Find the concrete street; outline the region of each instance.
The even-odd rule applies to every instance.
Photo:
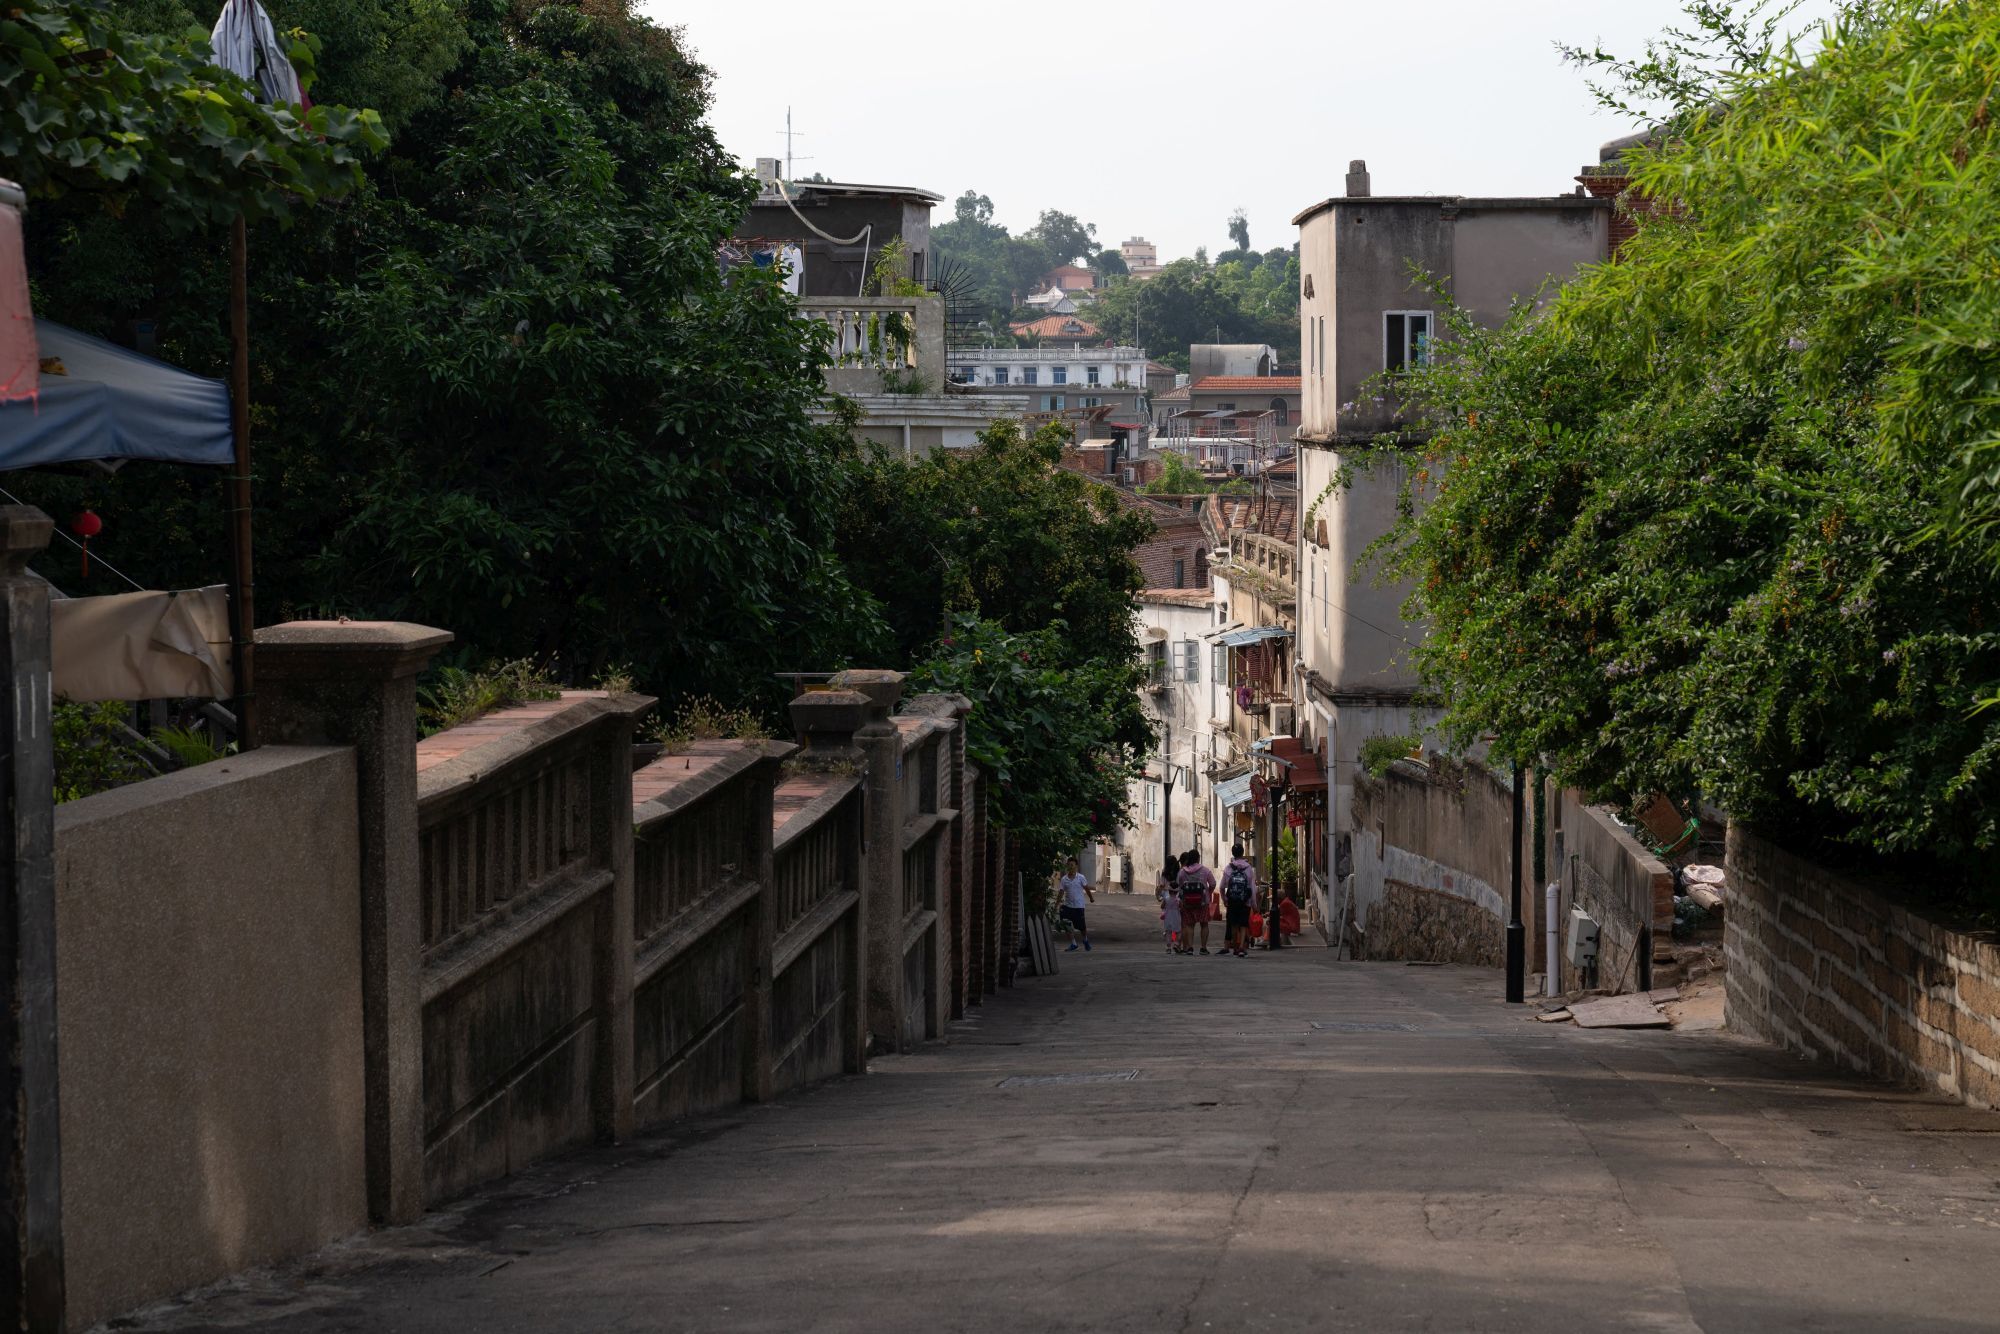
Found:
[[[876,1061],[871,1074],[527,1172],[416,1228],[375,1235],[143,1316],[129,1328],[329,1331],[788,1331],[1619,1330],[1992,1330],[2000,1320],[2000,1118],[1827,1074],[1775,1051],[1716,1033],[1587,1031],[1533,1022],[1534,1007],[1504,1006],[1497,971],[1334,962],[1323,948],[1237,959],[1166,956],[1149,903],[1100,900],[1094,953],[1062,954],[1058,977],[1025,979],[920,1054]]]

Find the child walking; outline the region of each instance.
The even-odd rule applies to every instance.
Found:
[[[1179,952],[1182,921],[1179,890],[1177,884],[1178,864],[1170,864],[1160,872],[1156,885],[1156,898],[1160,905],[1162,926],[1167,952]]]

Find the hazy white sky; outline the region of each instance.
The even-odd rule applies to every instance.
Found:
[[[1257,249],[1294,242],[1294,213],[1340,190],[1349,158],[1367,159],[1377,194],[1549,194],[1565,192],[1601,142],[1633,128],[1595,106],[1579,71],[1560,62],[1556,41],[1633,54],[1681,13],[1678,0],[1286,0],[1279,3],[1093,3],[1089,0],[876,0],[868,6],[804,1],[641,0],[650,18],[684,29],[689,46],[715,74],[713,119],[724,144],[745,160],[782,154],[786,106],[793,108],[799,175],[819,171],[836,180],[921,186],[947,197],[935,218],[948,219],[953,198],[970,187],[993,198],[998,220],[1018,232],[1046,206],[1073,212],[1110,244],[1140,234],[1159,244],[1162,259],[1227,248],[1226,215],[1243,205]],[[1802,30],[1830,12],[1833,0],[1806,0],[1791,25]]]

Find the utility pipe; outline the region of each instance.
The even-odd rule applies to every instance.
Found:
[[[1549,998],[1560,995],[1560,966],[1558,914],[1559,910],[1560,888],[1559,882],[1551,881],[1545,888],[1545,954],[1546,962],[1545,993]]]

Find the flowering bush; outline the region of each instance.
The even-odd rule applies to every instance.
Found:
[[[1607,63],[1639,92],[1679,97],[1678,138],[1631,160],[1635,191],[1674,207],[1649,216],[1617,262],[1584,272],[1539,316],[1522,307],[1497,331],[1455,315],[1430,364],[1399,377],[1397,391],[1431,428],[1400,525],[1381,553],[1416,585],[1409,610],[1430,623],[1419,661],[1449,707],[1455,741],[1494,732],[1501,754],[1546,757],[1561,777],[1606,797],[1697,790],[1766,827],[1979,866],[2000,843],[2000,712],[1980,708],[2000,682],[2000,579],[1985,541],[2000,528],[2000,485],[1981,474],[2000,427],[2000,270],[1981,260],[2000,221],[2000,157],[1986,98],[2000,50],[2000,10],[1883,0],[1846,11],[1809,67],[1785,48],[1755,48],[1716,82],[1684,82],[1699,64],[1656,49],[1648,63]]]

